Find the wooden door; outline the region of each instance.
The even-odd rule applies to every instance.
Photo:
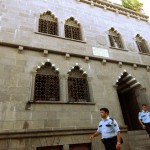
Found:
[[[140,110],[139,105],[136,98],[134,89],[129,91],[122,94],[120,92],[118,95],[122,111],[125,123],[128,127],[129,130],[140,130],[141,128],[141,127],[138,120],[138,114]]]

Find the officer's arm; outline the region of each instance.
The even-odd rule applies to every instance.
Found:
[[[117,133],[117,143],[120,144],[121,142],[121,138],[119,126],[117,122],[116,121],[115,119],[114,121],[114,125],[113,123],[114,129]]]
[[[100,133],[96,131],[93,135],[95,137],[99,136],[100,134]]]
[[[139,120],[140,123],[143,127],[143,124],[140,118]]]
[[[143,128],[145,129],[145,126],[141,120],[140,118],[139,121]]]
[[[141,113],[139,113],[139,121],[143,128],[145,128],[145,126],[143,124],[142,120]]]
[[[99,136],[100,134],[97,130],[95,133],[90,136],[90,140],[91,140],[95,137]]]
[[[120,131],[118,131],[117,134],[117,139],[116,150],[121,150],[121,138]]]
[[[120,131],[118,131],[117,134],[117,144],[121,144],[121,138]]]

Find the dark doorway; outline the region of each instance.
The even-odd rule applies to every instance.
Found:
[[[123,93],[119,93],[118,91],[118,95],[122,111],[122,112],[124,119],[125,124],[128,126],[128,130],[141,130],[141,127],[138,120],[138,114],[140,110],[139,105],[137,101],[135,93],[135,89],[131,89],[128,91]]]
[[[141,101],[144,101],[141,98],[141,86],[140,82],[139,82],[134,78],[133,78],[131,74],[129,74],[125,69],[124,72],[118,78],[118,80],[116,80],[117,91],[122,112],[125,124],[128,126],[128,130],[140,130],[142,129],[138,119],[138,114],[140,110]]]

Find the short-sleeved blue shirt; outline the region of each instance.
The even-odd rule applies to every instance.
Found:
[[[97,131],[98,132],[102,134],[102,139],[107,138],[111,138],[117,135],[117,134],[120,130],[117,122],[115,121],[117,120],[112,119],[109,117],[105,118],[107,119],[102,119],[99,123]]]
[[[144,123],[150,123],[150,112],[148,111],[146,111],[146,112],[142,110],[143,111],[139,112],[139,120],[140,120]]]

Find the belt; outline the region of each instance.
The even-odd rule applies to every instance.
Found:
[[[145,125],[150,125],[150,122],[146,123],[142,123]]]

